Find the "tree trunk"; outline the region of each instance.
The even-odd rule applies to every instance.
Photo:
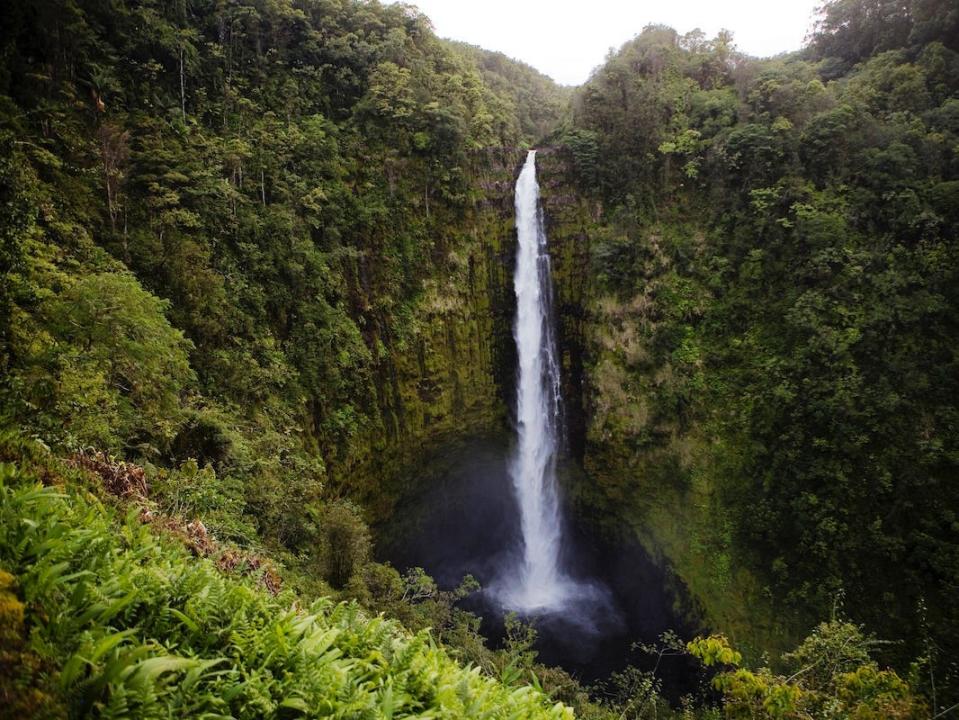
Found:
[[[185,82],[184,59],[184,52],[182,42],[179,49],[180,73],[180,84],[181,106],[181,113],[184,124],[186,123],[185,106]]]

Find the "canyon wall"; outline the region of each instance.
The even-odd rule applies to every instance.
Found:
[[[645,284],[632,296],[622,296],[603,287],[599,257],[613,232],[604,218],[601,204],[578,195],[571,180],[569,160],[560,149],[543,151],[539,164],[543,203],[553,264],[563,361],[565,397],[569,414],[571,455],[584,472],[568,473],[566,490],[573,511],[609,537],[627,542],[636,539],[665,570],[691,621],[727,633],[749,653],[780,647],[792,636],[787,624],[772,611],[757,580],[734,555],[730,528],[712,479],[720,472],[716,438],[706,421],[690,419],[684,409],[684,398],[695,392],[695,378],[680,364],[697,361],[681,357],[655,358],[655,330],[670,302],[681,302],[662,286],[670,270],[669,258],[659,250],[657,232],[696,232],[695,228],[662,228],[648,231],[640,244],[645,258]]]
[[[374,521],[388,516],[396,500],[414,485],[424,459],[445,447],[473,437],[499,433],[505,429],[514,388],[515,354],[511,328],[515,305],[512,283],[515,249],[513,185],[525,151],[519,148],[495,148],[475,152],[471,165],[472,202],[464,215],[444,224],[447,236],[439,239],[445,256],[441,271],[424,280],[413,314],[414,334],[405,338],[377,337],[384,349],[378,356],[375,379],[376,403],[369,431],[355,439],[344,462],[333,466],[333,476],[355,488],[363,488],[363,500]]]

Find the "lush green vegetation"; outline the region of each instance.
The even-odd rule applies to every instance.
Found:
[[[959,328],[959,13],[948,0],[837,0],[827,4],[806,52],[762,61],[740,56],[731,38],[648,27],[574,92],[497,53],[439,40],[415,9],[363,0],[14,0],[0,5],[0,422],[47,447],[2,436],[0,482],[0,707],[26,717],[568,716],[562,700],[581,717],[920,718],[959,700],[959,485]],[[491,651],[457,601],[474,586],[442,592],[427,575],[373,562],[369,520],[391,512],[402,470],[439,442],[502,425],[512,372],[509,339],[510,186],[523,147],[552,132],[559,151],[541,158],[558,285],[573,444],[589,475],[574,497],[611,527],[630,526],[671,564],[720,636],[647,648],[652,656],[689,652],[717,671],[710,687],[678,709],[665,706],[656,676],[631,668],[590,692],[562,671],[537,665],[531,630],[511,621],[504,649]]]
[[[840,595],[852,618],[895,643],[882,651],[902,667],[920,656],[932,664],[925,682],[957,700],[959,549],[959,448],[957,440],[959,268],[959,48],[954,3],[844,0],[828,4],[806,52],[759,62],[739,55],[726,34],[713,39],[651,26],[611,58],[574,97],[573,119],[561,139],[579,190],[604,202],[601,222],[586,218],[590,265],[585,342],[586,465],[598,482],[588,491],[611,512],[623,511],[652,545],[668,555],[712,617],[760,651],[778,636],[781,647],[816,625]]]
[[[729,718],[842,718],[902,720],[929,717],[928,709],[907,683],[892,671],[880,669],[870,656],[870,648],[877,643],[862,633],[861,628],[836,620],[821,624],[794,650],[782,658],[786,674],[776,674],[764,667],[757,671],[736,667],[742,664],[741,654],[732,649],[722,635],[696,639],[687,644],[688,651],[706,665],[724,668],[713,680],[713,686],[724,695],[724,715]]]
[[[304,607],[290,591],[267,592],[273,583],[262,568],[245,580],[224,576],[212,559],[192,558],[181,543],[155,534],[134,511],[123,517],[109,510],[75,482],[61,487],[32,483],[16,466],[1,464],[0,475],[0,614],[3,618],[2,694],[13,717],[223,717],[246,718],[279,717],[571,717],[571,711],[528,686],[510,688],[476,669],[459,666],[425,630],[413,636],[393,621],[365,615],[358,605],[320,599]]]
[[[740,667],[742,659],[720,635],[684,643],[671,633],[645,649],[652,657],[686,653],[722,670],[710,684],[726,698],[721,705],[708,695],[686,698],[680,711],[665,704],[656,672],[628,668],[594,690],[595,701],[564,672],[535,664],[534,631],[509,619],[505,648],[491,653],[477,634],[475,622],[451,606],[457,594],[438,593],[431,579],[416,571],[401,579],[387,567],[366,569],[378,575],[380,602],[388,603],[393,583],[403,590],[390,609],[417,633],[366,611],[356,601],[338,602],[328,596],[308,601],[286,584],[269,561],[233,544],[216,540],[198,520],[187,524],[163,511],[169,499],[154,500],[143,468],[99,455],[77,454],[63,463],[38,443],[0,434],[0,688],[5,710],[11,717],[52,718],[75,717],[278,717],[466,717],[503,718],[572,717],[568,701],[580,718],[758,718],[781,719],[799,717],[923,718],[924,705],[907,682],[871,659],[875,643],[857,627],[840,621],[823,624],[785,660],[791,677]],[[191,476],[190,490],[205,483]]]
[[[12,2],[0,9],[0,190],[3,218],[0,347],[2,415],[57,448],[93,447],[172,469],[189,460],[213,468],[227,502],[248,516],[229,532],[254,533],[300,555],[321,544],[324,495],[367,497],[409,450],[472,425],[497,423],[502,407],[494,387],[496,357],[489,347],[498,269],[490,252],[508,232],[482,183],[511,165],[482,148],[518,146],[548,120],[548,109],[524,120],[515,111],[527,96],[550,97],[559,91],[544,77],[517,65],[522,82],[494,88],[483,79],[512,72],[504,58],[481,72],[471,50],[447,45],[433,35],[426,19],[406,7],[347,0],[252,2]],[[342,501],[329,509],[341,519],[356,509]],[[389,492],[375,500],[389,506]]]
[[[0,234],[0,417],[66,457],[88,448],[138,462],[150,493],[148,512],[181,529],[196,552],[228,542],[234,559],[271,557],[290,587],[306,598],[350,598],[461,648],[457,652],[492,676],[527,681],[534,654],[490,652],[476,632],[476,620],[453,608],[457,593],[441,592],[423,573],[401,574],[371,561],[372,540],[365,518],[390,507],[389,473],[439,439],[501,421],[501,402],[495,388],[496,349],[490,339],[502,272],[493,262],[510,225],[497,208],[496,177],[511,178],[512,152],[488,151],[526,143],[560,104],[520,117],[518,91],[544,98],[560,95],[551,80],[502,58],[480,71],[473,50],[445,44],[434,36],[427,20],[409,8],[348,0],[284,2],[13,2],[0,7]],[[42,652],[41,674],[58,670],[85,629],[70,627]],[[25,632],[32,633],[44,619],[43,598],[29,590]],[[179,558],[151,569],[153,551],[144,550],[144,571],[176,575],[188,567]],[[103,509],[86,508],[57,522],[93,523]],[[181,587],[170,583],[151,606],[159,614]],[[145,627],[138,631],[141,642],[177,642]],[[586,696],[562,673],[553,673],[572,699]],[[263,617],[279,607],[260,597],[250,605]],[[265,708],[286,699],[263,687]],[[170,712],[182,702],[163,695],[158,706]],[[116,463],[101,457],[99,469],[114,478]],[[197,583],[219,583],[206,568]],[[488,84],[503,74],[523,82]]]
[[[479,47],[457,42],[452,44],[460,51],[473,58],[486,84],[501,97],[511,100],[509,113],[518,120],[520,129],[525,137],[535,142],[545,137],[555,129],[558,119],[564,114],[572,93],[572,88],[557,86],[548,78],[533,68],[497,52],[489,51]]]

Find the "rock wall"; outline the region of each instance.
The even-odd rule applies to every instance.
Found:
[[[567,179],[566,161],[555,148],[546,148],[538,152],[537,165],[546,230],[550,250],[557,310],[559,346],[562,354],[563,387],[570,455],[581,464],[584,459],[588,416],[586,411],[587,391],[584,385],[584,365],[591,286],[589,273],[590,259],[590,231],[598,221],[600,208],[589,204],[572,189]]]
[[[539,173],[558,304],[566,405],[569,418],[571,455],[583,471],[566,473],[564,486],[574,514],[620,542],[638,541],[666,570],[678,597],[687,598],[684,610],[692,621],[726,633],[753,655],[788,644],[790,633],[769,606],[762,587],[733,552],[730,527],[712,480],[723,472],[716,459],[719,440],[704,420],[689,421],[675,404],[663,405],[663,400],[689,380],[668,359],[654,359],[653,340],[664,294],[659,287],[670,271],[669,260],[659,249],[660,232],[697,232],[696,228],[672,227],[650,229],[640,237],[646,280],[629,298],[604,291],[592,253],[614,231],[604,220],[602,207],[579,197],[571,181],[566,158],[557,149],[540,152]]]
[[[514,383],[515,352],[510,328],[515,306],[512,283],[515,248],[513,185],[526,152],[516,148],[500,148],[479,151],[472,161],[472,201],[463,216],[442,223],[448,235],[441,239],[446,255],[436,276],[425,278],[413,312],[415,333],[405,338],[378,337],[382,346],[376,371],[376,416],[369,432],[354,440],[348,460],[333,469],[335,478],[359,493],[374,522],[388,516],[398,498],[415,486],[423,460],[443,447],[471,437],[501,432],[507,425]]]
[[[713,466],[709,431],[654,407],[658,388],[671,382],[671,364],[650,361],[650,330],[655,321],[655,289],[664,258],[658,257],[655,231],[642,241],[650,258],[649,282],[632,297],[615,297],[602,290],[591,253],[609,233],[600,205],[580,197],[569,180],[567,161],[559,150],[545,148],[538,152],[537,168],[552,264],[570,458],[563,474],[568,501],[578,520],[604,533],[614,546],[638,541],[661,567],[690,619],[727,633],[747,650],[775,648],[785,636],[772,614],[763,609],[762,589],[730,554],[729,532],[710,478],[722,470]],[[446,271],[425,279],[415,310],[415,334],[406,338],[379,338],[384,347],[377,370],[377,420],[372,431],[355,443],[348,462],[336,471],[352,488],[362,488],[360,499],[377,525],[391,516],[399,500],[435,481],[439,470],[469,440],[509,432],[516,363],[512,331],[515,302],[512,284],[515,249],[513,187],[525,155],[524,149],[487,150],[475,158],[473,173],[474,200],[464,218],[448,224]]]

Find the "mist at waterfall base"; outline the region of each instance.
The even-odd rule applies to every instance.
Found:
[[[610,566],[603,558],[623,558],[621,551],[605,554],[583,533],[565,523],[557,478],[564,442],[564,421],[550,262],[536,176],[536,152],[530,150],[516,183],[515,198],[517,245],[514,285],[516,308],[513,330],[517,359],[515,415],[515,439],[507,451],[486,447],[452,464],[446,476],[442,513],[427,520],[429,544],[406,543],[406,550],[419,549],[407,558],[392,557],[402,566],[421,565],[443,584],[456,584],[467,572],[475,576],[486,589],[466,603],[487,621],[487,633],[495,639],[503,633],[503,615],[512,611],[535,626],[539,637],[538,649],[541,661],[565,667],[585,679],[597,679],[625,663],[633,635],[650,642],[649,629],[674,629],[662,613],[646,607],[640,614],[623,607],[623,583],[599,570]],[[433,500],[426,499],[426,507],[436,507]]]
[[[419,490],[403,498],[386,526],[379,528],[379,556],[401,570],[423,567],[443,589],[453,589],[470,573],[486,589],[514,573],[522,560],[522,529],[509,471],[513,439],[504,436],[480,438],[445,448],[424,464],[426,475],[418,475]],[[601,681],[630,663],[649,670],[654,659],[630,649],[634,642],[654,643],[666,629],[688,636],[693,629],[675,609],[676,599],[665,572],[651,560],[638,542],[608,539],[600,535],[592,519],[566,511],[559,559],[567,574],[578,583],[600,590],[594,599],[584,598],[563,608],[524,616],[537,630],[538,661],[562,667],[586,683]],[[494,591],[472,594],[460,606],[482,617],[481,631],[495,648],[502,642],[504,609]],[[684,658],[666,657],[659,669],[667,698],[675,699],[695,689],[699,679]],[[560,477],[582,472],[571,464],[559,464]]]

